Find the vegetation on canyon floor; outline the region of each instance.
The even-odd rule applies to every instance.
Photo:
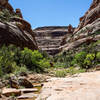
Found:
[[[33,51],[27,48],[21,49],[20,48],[13,45],[5,46],[5,45],[0,48],[0,75],[1,77],[5,75],[3,74],[7,75],[12,73],[16,75],[21,73],[22,72],[28,72],[45,73],[47,72],[51,74],[51,73],[55,76],[59,77],[63,77],[70,74],[71,75],[82,72],[84,72],[88,69],[92,68],[99,64],[100,64],[100,52],[97,48],[97,45],[100,44],[100,41],[98,41],[88,44],[89,45],[85,44],[81,45],[81,49],[79,49],[79,51],[72,50],[59,54],[54,57],[48,57],[46,53],[40,52],[37,50],[35,50]],[[85,48],[82,48],[83,47]]]
[[[43,72],[45,68],[48,68],[50,66],[49,61],[49,60],[44,57],[43,56],[39,51],[35,50],[33,51],[27,48],[24,48],[24,50],[21,50],[20,48],[13,45],[8,46],[8,47],[4,45],[1,49],[0,47],[0,76],[3,76],[4,74],[8,74],[12,73],[17,74],[24,71],[25,72],[31,71],[36,72]]]
[[[95,66],[100,64],[100,51],[98,47],[99,47],[100,43],[100,41],[94,41],[96,42],[86,43],[85,43],[76,48],[75,48],[71,50],[62,52],[57,55],[53,57],[51,57],[45,52],[43,52],[36,50],[33,51],[27,48],[22,49],[13,45],[5,46],[5,45],[0,48],[0,75],[1,77],[5,75],[3,74],[7,75],[12,73],[16,75],[16,74],[20,74],[22,72],[31,72],[42,73],[46,72],[51,74],[51,73],[55,76],[59,77],[63,77],[69,74],[74,75],[72,74],[83,72],[84,72],[88,69],[96,67]],[[17,16],[17,17],[19,16],[14,13],[10,13],[9,10],[5,9],[4,8],[1,12],[0,10],[0,21],[5,22],[9,22],[11,17]],[[82,31],[78,33],[78,35],[81,33],[87,31],[85,30],[90,30],[87,28],[84,30],[80,30]],[[100,31],[98,31],[91,35],[94,35],[92,36],[100,34]]]

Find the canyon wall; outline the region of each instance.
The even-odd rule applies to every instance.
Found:
[[[6,45],[13,44],[17,46],[20,46],[22,48],[27,47],[33,50],[36,49],[38,49],[38,47],[35,39],[34,32],[32,31],[30,23],[29,23],[23,19],[23,17],[20,9],[16,9],[16,11],[14,11],[13,7],[10,5],[8,0],[0,0],[0,46],[4,45],[4,44]]]
[[[62,41],[65,36],[70,36],[73,32],[74,30],[75,29],[70,26],[72,25],[67,26],[69,27],[65,26],[55,26],[41,27],[34,29],[33,31],[35,34],[37,43],[40,50],[45,51],[49,54],[52,55],[54,55],[60,52],[61,50],[59,48],[60,46],[66,44],[64,43],[66,42]]]

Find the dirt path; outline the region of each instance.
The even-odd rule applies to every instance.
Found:
[[[74,77],[58,78],[53,78],[49,79],[47,83],[45,83],[43,88],[40,94],[36,100],[100,100],[100,71],[96,71],[98,72],[82,73],[80,74],[75,77],[74,75]]]

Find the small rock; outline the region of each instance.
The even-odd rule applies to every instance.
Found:
[[[7,96],[8,97],[13,95],[16,96],[20,96],[21,95],[21,91],[17,89],[7,88],[3,88],[2,91],[2,95]]]
[[[1,99],[1,95],[2,93],[0,88],[0,90],[0,97]]]
[[[25,72],[22,72],[21,71],[20,76],[24,76],[27,77],[29,75]]]
[[[24,94],[18,97],[18,99],[24,99],[36,98],[37,96],[37,94],[31,93],[26,93],[28,94]],[[33,99],[33,100],[34,100],[35,99]]]
[[[34,84],[34,87],[42,87],[44,85],[42,84]]]
[[[15,88],[18,89],[19,87],[19,85],[17,81],[13,80],[9,80],[9,81],[11,88]]]
[[[0,89],[4,87],[3,83],[1,81],[0,84]]]
[[[26,78],[24,77],[20,77],[18,80],[20,86],[24,86],[26,88],[33,88],[33,86],[31,82]]]
[[[35,88],[31,89],[27,89],[29,88],[25,89],[20,89],[21,92],[25,93],[36,92],[39,90]]]
[[[97,66],[96,64],[96,68],[95,66],[96,70],[100,70],[100,64],[98,64]]]

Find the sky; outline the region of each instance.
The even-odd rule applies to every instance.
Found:
[[[46,26],[68,26],[70,24],[74,26],[75,27],[77,27],[79,23],[79,18],[82,17],[89,8],[91,3],[92,3],[92,0],[9,0],[10,4],[12,5],[14,9],[19,8],[21,9],[24,19],[28,21],[32,26],[32,28],[34,28]]]

